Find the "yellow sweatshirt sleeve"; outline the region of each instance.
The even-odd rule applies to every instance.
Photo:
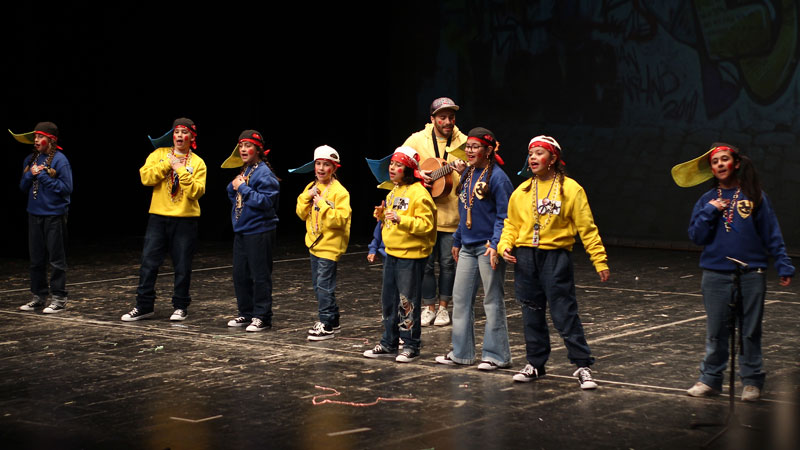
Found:
[[[297,198],[296,209],[296,214],[301,220],[306,221],[311,211],[311,207],[313,206],[313,198],[308,196],[307,192],[315,182],[310,182],[303,190]]]
[[[204,195],[205,191],[207,172],[205,163],[198,156],[194,155],[190,160],[189,164],[193,168],[191,173],[186,167],[182,167],[177,170],[179,182],[187,197],[192,200],[197,200]]]
[[[322,224],[327,229],[342,229],[349,224],[352,212],[350,204],[350,197],[348,191],[339,185],[334,192],[334,196],[331,200],[334,206],[332,208],[329,203],[324,201],[319,202],[320,211],[319,212]]]
[[[521,196],[519,187],[512,194],[509,200],[507,211],[507,216],[504,220],[504,226],[497,246],[497,250],[500,255],[504,253],[506,249],[513,250],[519,236],[520,231],[520,227],[524,222],[524,218],[521,217],[522,208],[518,205]]]
[[[145,163],[139,170],[141,181],[144,186],[154,186],[166,178],[167,175],[171,169],[171,166],[168,158],[166,158],[167,153],[165,148],[159,148],[150,153]]]
[[[579,189],[575,194],[575,200],[573,204],[573,208],[572,217],[584,247],[597,272],[608,270],[606,251],[600,237],[598,228],[594,222],[592,213],[584,189]]]

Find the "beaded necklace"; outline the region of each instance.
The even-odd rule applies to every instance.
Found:
[[[397,190],[400,185],[396,184],[390,193],[389,202],[387,206],[394,210],[398,209],[395,203],[395,194]],[[405,188],[398,198],[402,198],[406,194],[409,185],[405,185]],[[384,226],[388,228],[391,226],[391,222],[384,220]]]
[[[39,183],[38,176],[33,178],[32,192],[32,196],[34,200],[38,199]],[[44,172],[50,173],[49,170],[51,166],[52,161],[55,155],[56,150],[53,150],[47,157],[44,165],[45,167]],[[32,156],[30,166],[36,163],[38,159],[41,154],[35,150]],[[40,170],[40,174],[42,173]]]
[[[739,194],[740,194],[740,189],[738,186],[734,193],[732,198],[727,207],[723,212],[722,217],[724,226],[727,233],[731,231],[734,214]],[[723,200],[721,188],[717,187],[718,200]]]
[[[249,185],[249,181],[250,177],[258,167],[259,163],[254,164],[256,165],[250,166],[245,166],[240,173],[244,179],[244,184]],[[241,193],[237,190],[236,199],[235,216],[235,220],[238,221],[241,215],[243,208],[243,199]],[[248,173],[247,169],[249,168],[252,170]]]
[[[471,211],[473,206],[475,191],[472,187],[472,178],[475,171],[475,166],[471,167],[467,176],[462,185],[467,187],[467,189],[462,189],[460,196],[460,200],[464,203],[466,210],[466,220],[465,224],[467,229],[471,229],[472,221],[472,216]],[[485,175],[489,166],[484,167],[477,180],[476,185],[481,182],[481,180]],[[465,192],[469,189],[469,193]]]
[[[320,216],[320,209],[318,205],[314,205],[312,212],[312,218],[314,225],[314,235],[321,235]],[[326,186],[324,190],[320,195],[322,197],[321,200],[326,202],[332,206],[331,202],[326,199],[328,190],[335,181],[335,179],[331,179],[331,180]],[[320,182],[315,182],[315,188],[319,183]],[[316,214],[313,213],[316,211]]]
[[[168,178],[168,191],[170,198],[173,203],[177,203],[180,199],[183,192],[182,188],[180,186],[178,173],[172,168],[170,175]],[[185,155],[185,161],[184,166],[188,168],[190,167],[189,164],[192,154],[191,150]],[[172,156],[178,157],[175,153],[174,146],[170,152]]]
[[[558,196],[560,180],[557,174],[554,174],[554,179],[545,197],[541,201],[539,205],[538,196],[538,177],[534,176],[533,181],[533,192],[532,205],[534,218],[535,222],[533,228],[532,246],[538,247],[540,239],[540,229],[546,227],[549,223],[553,214],[558,214],[560,210],[560,202],[556,200]],[[544,225],[540,227],[540,216],[547,215]],[[555,195],[551,201],[550,196],[555,186]]]

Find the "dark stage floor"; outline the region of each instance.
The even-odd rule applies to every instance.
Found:
[[[553,350],[546,378],[529,384],[515,384],[510,377],[525,364],[520,311],[513,299],[512,271],[507,272],[506,295],[514,368],[484,374],[472,367],[448,367],[435,364],[434,357],[449,350],[450,327],[423,328],[422,359],[410,364],[365,359],[361,353],[378,342],[381,331],[379,304],[381,265],[367,265],[364,246],[353,245],[340,262],[338,296],[342,312],[342,331],[335,340],[308,343],[305,332],[316,319],[316,304],[309,286],[309,262],[303,249],[282,244],[275,262],[274,330],[256,334],[225,327],[235,312],[228,243],[204,243],[195,258],[190,315],[184,323],[169,323],[171,278],[169,265],[162,270],[155,319],[126,324],[118,319],[133,305],[140,247],[134,243],[74,247],[70,257],[68,310],[57,315],[20,312],[18,306],[29,300],[26,260],[5,260],[0,268],[0,441],[3,448],[132,448],[157,449],[282,448],[360,449],[365,448],[444,449],[478,448],[611,449],[699,448],[722,428],[690,428],[696,422],[724,420],[729,410],[728,395],[707,399],[689,398],[684,391],[695,382],[704,344],[704,314],[700,294],[696,252],[609,247],[612,281],[601,285],[582,250],[574,254],[580,311],[597,362],[594,367],[600,386],[596,391],[580,391],[559,336],[553,336]],[[797,448],[800,418],[800,366],[796,344],[800,335],[800,286],[779,287],[773,270],[769,277],[763,348],[768,376],[763,400],[753,405],[736,400],[737,421],[758,429],[733,428],[712,444],[711,448]],[[476,310],[478,342],[482,336],[483,315],[480,305]]]

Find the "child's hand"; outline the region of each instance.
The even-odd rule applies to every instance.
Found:
[[[610,275],[610,271],[607,269],[606,269],[599,272],[598,273],[601,282],[605,282],[609,279]]]
[[[400,222],[399,216],[395,210],[388,210],[390,211],[384,213],[384,218],[385,216],[386,221],[392,222],[396,224]]]
[[[367,258],[368,262],[373,263],[375,262],[375,256],[377,256],[373,253],[369,254],[368,253]]]
[[[505,249],[502,255],[503,259],[507,262],[513,264],[515,264],[517,261],[515,256],[511,254],[511,249]]]
[[[172,169],[176,171],[181,167],[185,167],[185,158],[179,158],[174,155],[170,155],[170,164]]]
[[[782,277],[784,276],[780,277],[779,284],[781,286],[789,286],[791,282],[791,278],[793,277]]]
[[[238,190],[238,188],[243,182],[244,184],[244,178],[240,175],[239,175],[233,179],[232,182],[232,186],[234,190]]]
[[[373,216],[378,220],[376,221],[381,221],[384,214],[385,208],[385,201],[382,201],[381,205],[374,207],[374,211]]]
[[[306,195],[311,199],[312,199],[316,196],[319,195],[319,191],[316,186],[314,186],[306,192]]]

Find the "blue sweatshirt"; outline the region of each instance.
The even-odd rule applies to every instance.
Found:
[[[31,159],[31,155],[27,156],[23,162],[23,173],[20,183],[20,189],[28,194],[27,212],[34,215],[50,216],[67,214],[73,187],[73,181],[70,163],[66,157],[61,151],[56,151],[49,167],[56,171],[56,176],[52,177],[44,170],[34,177],[30,170],[24,171]],[[36,165],[45,165],[49,155],[39,154],[35,162]],[[36,196],[34,199],[34,181],[37,181]]]
[[[489,195],[480,200],[477,194],[473,195],[471,218],[471,228],[466,228],[467,208],[465,201],[469,202],[469,194],[473,192],[478,181],[485,182],[485,174],[483,178],[479,177],[483,169],[475,169],[469,186],[465,183],[459,196],[459,210],[460,220],[458,228],[453,237],[453,247],[459,248],[463,245],[485,244],[489,240],[491,248],[496,249],[502,233],[504,221],[507,216],[508,201],[514,188],[506,173],[496,164],[493,168],[489,183],[490,190]],[[465,171],[461,178],[466,180],[468,171]]]
[[[774,264],[779,276],[791,277],[795,270],[786,252],[785,245],[777,219],[768,197],[762,191],[762,202],[758,208],[753,209],[753,202],[748,199],[743,192],[739,193],[737,205],[734,212],[729,232],[725,230],[723,215],[724,210],[720,211],[707,202],[718,197],[715,188],[702,195],[694,207],[688,231],[689,237],[695,244],[704,246],[700,259],[700,267],[711,270],[732,271],[736,269],[735,264],[724,257],[728,256],[747,263],[750,268],[767,268],[769,254],[775,259]],[[722,197],[731,201],[736,189],[722,189]]]
[[[240,185],[237,191],[242,197],[242,207],[237,220],[237,192],[233,187],[232,182],[227,185],[228,196],[232,203],[231,219],[234,233],[257,234],[275,229],[278,221],[277,213],[280,187],[277,178],[264,162],[259,162],[255,168],[248,167],[245,173],[249,175],[249,181]]]
[[[373,234],[373,238],[368,247],[368,254],[374,254],[379,253],[384,258],[386,258],[385,246],[383,245],[382,236],[382,222],[379,220],[374,229]]]

